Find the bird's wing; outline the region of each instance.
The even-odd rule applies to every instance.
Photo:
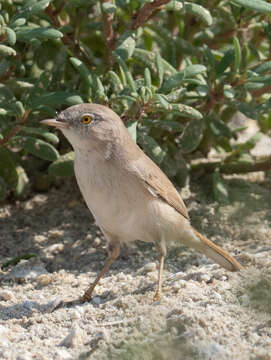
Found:
[[[188,213],[185,205],[180,195],[175,188],[171,182],[161,169],[148,157],[142,152],[134,164],[133,170],[138,178],[141,180],[144,186],[153,196],[161,198],[187,219],[189,219]]]

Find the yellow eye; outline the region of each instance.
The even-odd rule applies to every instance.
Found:
[[[89,124],[92,120],[92,117],[89,115],[83,115],[81,118],[81,123],[83,123],[85,125]]]

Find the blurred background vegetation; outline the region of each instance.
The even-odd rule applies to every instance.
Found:
[[[69,106],[85,102],[95,102],[110,106],[121,116],[132,136],[150,157],[180,186],[187,184],[190,175],[196,172],[212,174],[214,195],[217,200],[226,200],[227,191],[223,181],[223,173],[241,173],[258,170],[270,170],[271,158],[254,158],[250,151],[264,134],[271,135],[271,4],[262,0],[197,0],[193,1],[145,0],[2,0],[0,4],[0,199],[26,197],[28,189],[46,190],[55,182],[58,176],[72,176],[73,151],[62,135],[54,132],[39,124],[39,120],[56,116],[56,112]],[[235,141],[244,128],[231,127],[230,120],[238,111],[257,122],[259,131],[243,144]],[[209,150],[215,151],[215,160],[208,158]]]

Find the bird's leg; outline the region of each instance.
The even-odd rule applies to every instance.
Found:
[[[156,292],[153,299],[154,301],[158,301],[161,299],[162,289],[162,280],[164,264],[164,260],[166,255],[166,248],[165,243],[161,241],[161,242],[156,243],[156,247],[158,252],[159,258],[158,277],[158,283]]]
[[[112,251],[104,267],[100,272],[91,286],[85,291],[84,295],[80,298],[80,302],[86,302],[90,301],[92,297],[92,293],[95,287],[106,272],[112,264],[118,257],[120,252],[120,245],[119,241],[111,241],[110,244],[112,247]]]

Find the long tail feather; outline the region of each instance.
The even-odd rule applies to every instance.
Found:
[[[201,243],[199,247],[198,245],[198,250],[204,253],[205,255],[213,260],[221,266],[226,269],[230,271],[239,271],[242,267],[237,260],[236,260],[228,253],[218,246],[216,245],[201,234],[196,230],[193,227],[192,229],[194,233],[201,241]]]

